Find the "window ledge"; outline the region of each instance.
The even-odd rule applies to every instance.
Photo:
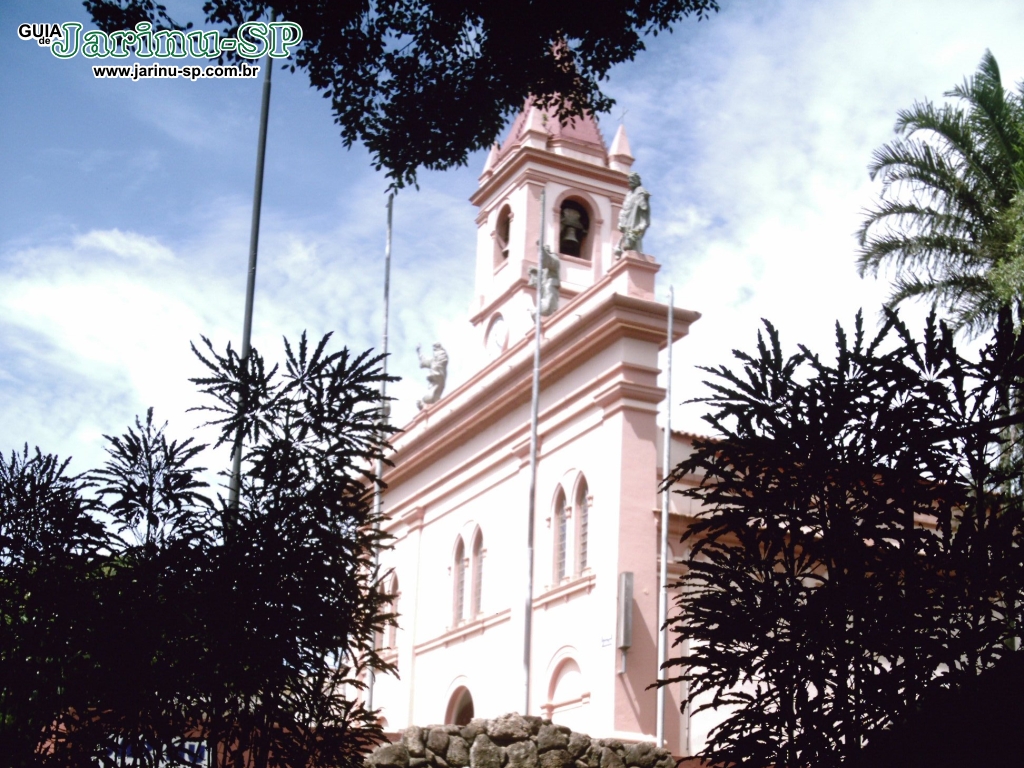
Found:
[[[548,591],[534,599],[533,608],[547,607],[560,601],[565,602],[577,595],[590,593],[593,589],[596,582],[595,573],[585,570],[583,574],[573,579],[558,585],[551,587]]]
[[[591,696],[590,692],[586,692],[572,699],[556,702],[549,702],[542,705],[542,709],[546,719],[551,719],[553,714],[562,711],[576,708],[584,706],[590,703]]]
[[[592,262],[590,258],[586,257],[573,256],[568,254],[559,253],[558,255],[560,259],[568,263],[588,267],[592,266]]]
[[[482,615],[474,619],[465,621],[453,628],[448,629],[445,633],[431,640],[425,642],[414,647],[414,653],[419,654],[441,647],[445,647],[457,641],[463,641],[477,634],[483,634],[487,629],[510,620],[511,609],[506,609],[490,615]]]

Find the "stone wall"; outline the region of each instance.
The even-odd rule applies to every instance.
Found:
[[[366,768],[675,768],[676,762],[667,751],[645,742],[627,744],[615,739],[595,739],[538,717],[510,714],[491,720],[475,719],[465,726],[450,725],[414,726],[405,730],[398,742],[380,746],[365,759]]]

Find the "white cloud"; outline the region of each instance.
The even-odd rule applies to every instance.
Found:
[[[194,225],[175,241],[117,229],[92,231],[40,245],[17,246],[4,254],[0,298],[0,335],[12,341],[0,355],[0,438],[12,445],[26,439],[48,450],[74,453],[79,470],[102,461],[102,434],[118,434],[150,405],[156,406],[158,419],[171,419],[172,434],[190,433],[203,418],[185,411],[199,402],[194,386],[186,379],[203,373],[188,346],[205,334],[220,352],[230,340],[237,350],[242,324],[250,210],[238,200],[213,200],[199,207]],[[325,333],[334,332],[333,344],[358,352],[380,344],[385,210],[383,194],[367,194],[346,199],[334,227],[324,228],[321,217],[284,221],[273,208],[263,214],[252,342],[270,362],[283,358],[282,335],[295,341],[305,329],[314,343]],[[474,364],[462,351],[469,328],[466,318],[475,230],[465,202],[445,192],[426,190],[400,194],[395,204],[396,233],[394,247],[390,370],[406,379],[391,392],[400,398],[394,409],[396,420],[409,420],[423,388],[414,345],[442,339],[453,353],[452,382],[469,374]]]
[[[128,259],[137,259],[144,262],[154,263],[173,259],[172,251],[154,238],[132,233],[126,233],[116,229],[102,231],[94,230],[74,238],[74,247],[77,251],[94,249]]]
[[[1019,42],[1024,31],[1024,9],[1018,4],[988,1],[966,8],[954,2],[875,2],[786,3],[732,2],[708,22],[676,31],[681,40],[658,39],[641,66],[624,66],[614,74],[609,89],[627,111],[627,127],[645,187],[653,191],[653,225],[644,242],[663,264],[659,286],[675,283],[677,302],[704,315],[677,349],[674,394],[676,404],[701,392],[699,365],[730,364],[732,348],[751,350],[762,316],[773,321],[792,350],[799,341],[825,353],[833,346],[835,320],[849,326],[861,306],[871,327],[888,290],[885,282],[857,277],[855,230],[878,191],[865,170],[874,149],[891,139],[897,110],[922,99],[942,100],[942,93],[974,72],[985,49],[990,47],[1001,63],[1006,87],[1020,79],[1024,69]],[[683,417],[684,428],[702,429],[696,406]],[[907,310],[918,326],[926,310],[916,306]]]
[[[34,249],[11,258],[21,267],[6,274],[0,289],[0,327],[10,343],[3,356],[8,361],[7,380],[0,388],[5,407],[0,410],[0,433],[40,444],[43,449],[71,452],[95,464],[102,448],[98,435],[120,432],[149,405],[157,406],[158,417],[171,419],[187,430],[198,421],[183,414],[195,401],[187,376],[199,374],[187,342],[223,327],[226,319],[220,310],[229,291],[215,279],[200,279],[155,238],[116,231],[93,231],[64,243]]]

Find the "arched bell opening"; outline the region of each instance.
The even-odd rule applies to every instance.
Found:
[[[560,209],[559,228],[559,252],[564,255],[588,259],[590,258],[590,236],[591,216],[586,206],[577,199],[569,198],[562,202]]]

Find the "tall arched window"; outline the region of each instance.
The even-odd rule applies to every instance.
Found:
[[[506,204],[499,212],[494,235],[495,241],[495,250],[494,265],[495,269],[502,265],[508,260],[509,254],[509,247],[510,231],[512,216],[511,208]]]
[[[589,509],[590,505],[589,490],[585,479],[581,479],[578,485],[575,507],[576,511],[576,573],[580,574],[587,568],[588,560],[589,528]]]
[[[385,633],[380,629],[375,629],[373,638],[375,650],[380,650],[384,648],[385,638]],[[387,613],[389,610],[385,603],[382,607],[382,612]]]
[[[566,501],[564,493],[560,488],[555,500],[553,518],[554,540],[554,579],[556,584],[565,578],[567,570],[567,553],[568,555]]]
[[[397,641],[399,593],[399,584],[397,574],[392,578],[388,611],[394,615],[388,626],[387,637],[387,647],[392,648],[397,648]]]
[[[374,647],[379,650],[386,648],[394,648],[396,644],[397,616],[398,586],[397,575],[393,575],[388,584],[379,584],[378,589],[382,597],[381,614],[390,614],[391,616],[383,628],[374,632]]]
[[[453,620],[456,624],[465,618],[465,608],[467,565],[465,555],[465,548],[461,537],[459,537],[455,552],[453,568],[454,588]]]
[[[473,570],[472,585],[471,616],[475,617],[482,613],[482,594],[483,566],[484,554],[482,533],[478,530],[475,537],[473,549],[472,566]]]

